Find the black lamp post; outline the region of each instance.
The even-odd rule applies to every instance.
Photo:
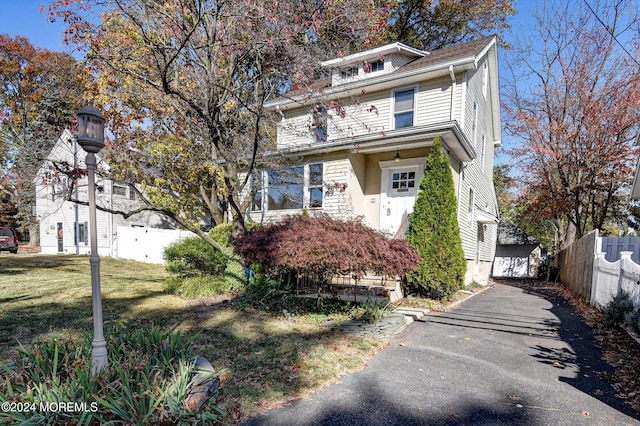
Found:
[[[91,251],[90,256],[94,336],[92,346],[92,360],[91,373],[95,374],[108,365],[106,342],[104,338],[100,278],[100,260],[97,247],[95,184],[96,159],[95,155],[104,147],[104,126],[105,120],[101,113],[93,106],[85,106],[77,113],[78,121],[78,132],[77,139],[78,143],[87,153],[85,162],[87,167],[88,175],[89,210]]]

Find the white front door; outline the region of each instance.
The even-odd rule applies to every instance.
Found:
[[[405,231],[408,224],[408,216],[413,210],[420,182],[423,175],[423,169],[424,159],[413,159],[398,163],[388,164],[390,162],[381,162],[382,171],[381,192],[380,230],[394,237],[397,233]],[[416,160],[420,160],[422,164],[415,164]]]

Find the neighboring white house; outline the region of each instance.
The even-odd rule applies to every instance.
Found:
[[[69,185],[67,176],[57,170],[55,166],[73,169],[86,169],[85,160],[86,154],[69,131],[65,130],[54,145],[47,159],[40,168],[36,178],[36,203],[35,214],[40,226],[40,245],[42,254],[68,253],[73,254],[90,254],[89,230],[89,210],[87,206],[67,201],[65,192]],[[117,233],[118,227],[144,227],[170,229],[175,228],[170,220],[159,214],[152,212],[139,213],[126,219],[119,215],[97,210],[97,242],[99,255],[118,257],[119,251]],[[127,185],[103,178],[98,171],[96,178],[96,205],[109,208],[124,210],[137,206],[138,202]],[[88,201],[87,180],[86,176],[79,176],[73,198]],[[108,170],[108,166],[97,156],[99,170]]]
[[[296,159],[287,168],[259,171],[261,185],[248,219],[258,222],[271,221],[303,210],[324,212],[338,218],[361,216],[368,225],[392,235],[402,235],[415,201],[424,165],[436,135],[442,136],[444,150],[449,156],[458,198],[458,218],[467,265],[466,282],[487,283],[494,257],[497,225],[499,213],[493,183],[494,148],[501,144],[501,130],[496,37],[487,37],[467,43],[428,52],[419,50],[398,42],[322,63],[330,77],[310,84],[314,89],[298,89],[270,102],[266,105],[281,112],[282,117],[277,130],[277,151]]]

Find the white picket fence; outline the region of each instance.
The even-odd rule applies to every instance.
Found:
[[[640,237],[599,237],[598,229],[583,237],[566,249],[559,253],[556,266],[560,268],[560,280],[568,287],[595,306],[602,307],[609,303],[614,297],[624,291],[630,295],[636,306],[640,306],[640,263],[638,259],[640,252]]]
[[[609,262],[606,258],[606,253],[603,251],[596,253],[593,269],[593,275],[591,291],[591,304],[598,307],[602,307],[609,303],[616,296],[622,292],[626,292],[634,303],[634,306],[640,306],[640,265],[635,262],[632,258],[633,252],[629,251],[624,251],[620,252],[620,259],[614,262]]]

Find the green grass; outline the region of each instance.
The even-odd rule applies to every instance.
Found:
[[[267,409],[280,406],[290,400],[338,380],[341,375],[361,369],[370,357],[385,344],[379,341],[347,336],[332,332],[319,324],[332,318],[330,314],[297,314],[290,317],[268,315],[253,309],[233,309],[231,303],[219,303],[209,298],[188,300],[163,292],[163,281],[170,276],[162,266],[108,258],[101,258],[101,276],[105,332],[119,319],[127,319],[130,327],[154,324],[164,329],[179,330],[194,338],[194,352],[207,358],[216,370],[222,370],[222,385],[219,403],[236,422]],[[27,346],[37,339],[52,336],[70,336],[80,338],[84,332],[92,332],[91,288],[89,258],[84,256],[56,255],[52,256],[0,254],[0,361],[10,361],[20,344]]]

